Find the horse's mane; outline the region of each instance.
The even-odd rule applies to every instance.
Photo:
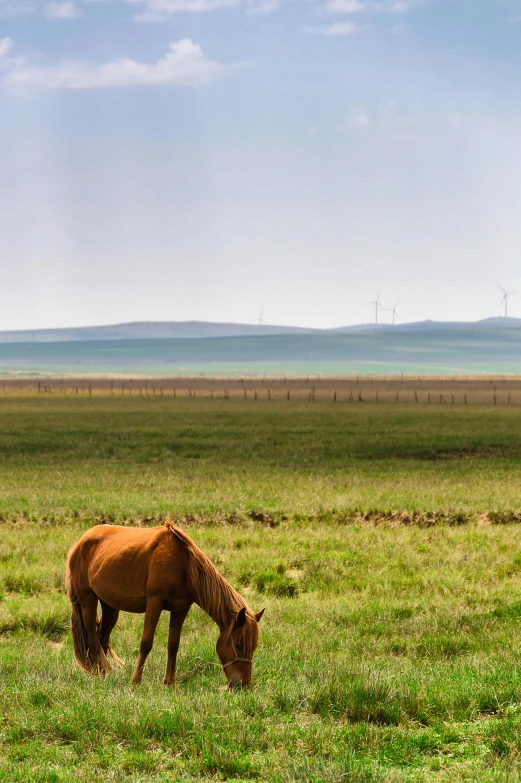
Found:
[[[212,617],[222,631],[231,629],[233,620],[241,609],[246,608],[246,623],[243,634],[245,647],[250,655],[256,646],[258,630],[256,621],[251,610],[243,598],[227,581],[217,570],[210,559],[181,528],[168,520],[165,525],[185,546],[188,553],[188,569],[190,581],[195,594],[198,605]]]

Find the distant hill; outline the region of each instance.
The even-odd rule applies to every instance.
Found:
[[[477,322],[445,322],[427,321],[394,325],[388,324],[366,324],[346,326],[329,329],[315,329],[300,327],[259,324],[219,323],[199,321],[164,322],[141,322],[85,327],[8,331],[0,331],[0,344],[24,343],[94,342],[99,341],[177,339],[195,339],[284,335],[315,335],[396,332],[411,332],[495,329],[507,329],[521,327],[521,319],[509,318],[491,318]]]
[[[0,343],[34,343],[133,340],[166,339],[191,339],[265,335],[276,334],[293,334],[312,333],[316,330],[297,327],[275,326],[264,324],[245,324],[186,321],[184,322],[140,322],[101,326],[9,331],[0,332]]]
[[[521,325],[499,328],[495,325],[465,326],[454,328],[390,329],[361,332],[281,334],[182,339],[129,339],[0,344],[0,372],[7,374],[19,373],[84,374],[141,374],[156,375],[201,374],[220,375],[272,373],[346,375],[352,373],[441,373],[445,374],[498,373],[521,374]]]
[[[473,322],[460,322],[438,321],[427,320],[420,322],[400,323],[395,325],[389,324],[366,324],[351,326],[339,327],[332,329],[326,331],[333,333],[345,333],[385,331],[404,332],[449,331],[463,331],[489,329],[500,329],[521,328],[521,319],[515,318],[496,317]]]

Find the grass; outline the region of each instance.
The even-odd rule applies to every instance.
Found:
[[[53,521],[102,517],[115,520],[138,519],[168,515],[175,518],[240,519],[256,515],[271,518],[330,519],[375,510],[382,513],[397,510],[477,515],[490,511],[508,514],[519,507],[519,486],[511,479],[521,460],[521,409],[513,406],[493,409],[477,406],[422,407],[382,405],[376,406],[268,402],[104,397],[78,398],[0,397],[0,515],[5,518],[17,516]]]
[[[0,400],[0,533],[0,780],[19,781],[174,781],[335,781],[515,781],[521,777],[521,526],[512,523],[519,508],[520,412],[511,409],[341,408],[332,404],[269,406],[243,402],[106,399],[41,399],[12,397]],[[161,686],[166,658],[167,616],[161,619],[141,689],[128,685],[141,633],[142,617],[123,614],[113,636],[114,647],[126,663],[104,682],[87,677],[74,665],[67,627],[69,608],[62,583],[66,549],[99,515],[119,522],[148,524],[162,515],[180,519],[226,577],[243,593],[254,609],[266,608],[251,692],[228,694],[215,652],[216,627],[199,609],[193,609],[185,625],[178,662],[179,686],[174,692]]]

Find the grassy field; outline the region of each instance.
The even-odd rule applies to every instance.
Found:
[[[521,411],[517,407],[352,405],[152,398],[11,396],[0,398],[0,778],[11,781],[252,781],[504,781],[521,779],[521,538],[520,513]],[[255,610],[266,607],[251,692],[228,694],[214,649],[217,628],[199,609],[193,609],[185,625],[178,662],[179,686],[173,693],[161,685],[166,658],[167,617],[162,618],[141,688],[130,687],[143,618],[124,614],[112,638],[125,666],[104,682],[89,678],[74,666],[67,626],[69,610],[63,587],[64,558],[69,545],[98,518],[128,524],[154,524],[167,517],[180,521]]]

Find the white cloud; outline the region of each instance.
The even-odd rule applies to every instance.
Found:
[[[8,37],[0,40],[0,60],[7,57],[7,56],[13,47],[13,40]]]
[[[329,26],[326,26],[322,31],[322,35],[329,36],[342,36],[354,34],[357,30],[357,26],[352,22],[337,22]]]
[[[416,134],[399,131],[393,135],[392,139],[394,142],[406,144],[414,142],[417,138]]]
[[[66,20],[75,19],[81,16],[80,11],[74,2],[67,1],[69,2],[53,2],[47,3],[45,11],[47,18],[53,20]]]
[[[351,14],[360,12],[368,9],[368,4],[359,0],[330,0],[324,5],[324,10],[329,14]]]
[[[36,9],[35,3],[30,0],[10,0],[0,0],[0,20],[9,19],[28,14],[34,13]]]
[[[199,46],[187,39],[172,43],[166,55],[155,63],[145,63],[127,58],[116,58],[109,62],[100,65],[74,60],[61,60],[57,64],[44,66],[32,66],[23,58],[12,58],[8,57],[13,45],[11,39],[4,39],[0,44],[0,50],[3,54],[0,59],[0,84],[13,91],[23,91],[32,89],[49,90],[75,90],[133,86],[158,85],[197,86],[214,81],[233,67],[207,59]]]
[[[139,6],[143,9],[134,16],[137,21],[159,21],[171,15],[182,12],[195,13],[199,13],[206,12],[221,8],[237,7],[241,2],[241,0],[122,0],[131,5]]]
[[[279,9],[280,5],[279,0],[249,0],[247,10],[247,14],[258,15],[265,15],[273,13]]]
[[[405,14],[417,8],[423,7],[427,5],[427,0],[327,0],[322,9],[325,13],[331,15],[344,14],[346,15],[364,12],[376,14],[380,13],[401,14]]]
[[[301,28],[301,32],[308,34],[314,34],[329,37],[339,37],[354,34],[358,28],[353,22],[349,21],[345,22],[337,22],[330,25],[326,25],[308,26]]]
[[[412,7],[411,3],[405,0],[401,0],[398,2],[392,2],[388,10],[392,13],[406,13],[410,11]]]
[[[346,122],[347,127],[353,128],[351,127],[362,129],[368,127],[370,124],[370,118],[368,113],[365,108],[356,109],[347,119]]]
[[[464,118],[462,114],[458,113],[452,113],[448,118],[448,122],[451,127],[455,130],[459,130],[462,126],[464,122]]]
[[[184,13],[204,13],[221,9],[244,8],[248,14],[263,15],[272,13],[279,9],[280,0],[83,0],[88,3],[115,2],[123,3],[136,8],[135,20],[142,22],[154,22],[161,21],[175,14]]]

